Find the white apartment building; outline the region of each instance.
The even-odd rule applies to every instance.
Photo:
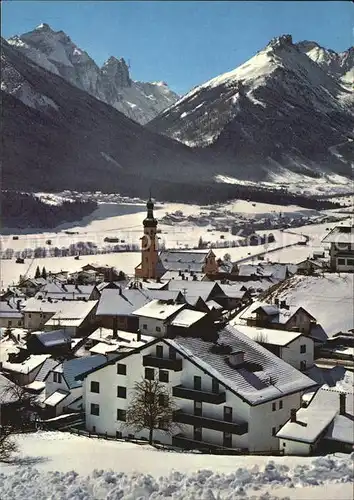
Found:
[[[87,430],[119,437],[133,435],[138,438],[148,438],[148,429],[136,433],[125,423],[126,411],[134,392],[134,385],[145,378],[159,380],[173,397],[178,409],[174,413],[173,420],[180,427],[173,430],[172,435],[163,430],[155,429],[154,439],[164,443],[186,448],[233,448],[255,452],[279,450],[279,441],[275,434],[289,418],[291,409],[300,408],[302,392],[317,384],[303,374],[243,334],[229,326],[220,332],[217,342],[213,342],[191,337],[158,338],[145,345],[108,362],[105,366],[84,373],[83,395]]]
[[[332,270],[339,272],[354,272],[354,226],[337,226],[331,230],[321,242],[325,244],[329,244],[330,264]]]

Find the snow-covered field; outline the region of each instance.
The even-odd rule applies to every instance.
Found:
[[[325,500],[335,498],[342,500],[351,500],[353,484],[353,455],[343,455],[314,458],[306,457],[224,456],[182,453],[156,450],[148,445],[137,445],[129,443],[100,440],[57,432],[39,432],[16,437],[20,452],[14,464],[3,466],[0,475],[1,500],[49,499],[54,500],[105,500],[189,499],[211,500],[224,499],[258,499],[271,500],[279,498]]]

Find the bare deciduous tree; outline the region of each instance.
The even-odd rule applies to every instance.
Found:
[[[22,428],[32,424],[32,415],[38,411],[37,395],[27,391],[22,387],[9,380],[7,384],[3,388],[0,394],[0,401],[7,401],[12,403],[11,412],[6,413],[2,411],[2,423],[11,427],[12,428]]]
[[[138,432],[145,428],[149,429],[149,443],[152,444],[154,430],[159,429],[171,433],[174,429],[179,427],[173,420],[173,411],[177,409],[172,398],[163,385],[159,381],[143,379],[141,382],[137,382],[134,387],[134,393],[126,413],[126,425]]]
[[[11,427],[0,426],[0,461],[5,462],[11,458],[12,454],[16,452],[18,448],[16,444],[11,437],[14,431]]]

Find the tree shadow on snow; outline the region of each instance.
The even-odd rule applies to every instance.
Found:
[[[3,462],[7,464],[7,465],[22,466],[30,466],[35,465],[49,461],[48,457],[41,457],[43,456],[37,457],[26,456],[24,457],[14,457]]]

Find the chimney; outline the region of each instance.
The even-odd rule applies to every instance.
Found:
[[[243,351],[232,351],[229,356],[229,362],[233,367],[237,367],[243,364],[244,362],[244,358],[245,352]]]
[[[119,294],[121,297],[122,293],[122,289],[120,285],[118,289],[119,290]]]
[[[277,305],[279,305],[279,299],[277,298],[274,299],[274,304]]]
[[[280,302],[280,307],[282,308],[286,308],[286,302],[287,301],[283,300],[281,301]]]
[[[182,274],[182,271],[180,269],[179,271],[179,276],[183,275]]]
[[[113,319],[113,338],[117,338],[118,336],[118,320],[116,315]]]
[[[292,408],[290,411],[290,422],[294,422],[298,421],[296,419],[296,414],[297,410],[296,408]]]
[[[137,341],[140,342],[141,340],[141,333],[139,329],[137,332]]]
[[[182,280],[185,280],[185,275],[183,274],[181,274]]]
[[[21,309],[20,304],[21,306],[21,300],[17,300],[17,309],[20,310]]]
[[[340,393],[339,396],[339,414],[341,415],[345,415],[346,413],[346,393]]]

